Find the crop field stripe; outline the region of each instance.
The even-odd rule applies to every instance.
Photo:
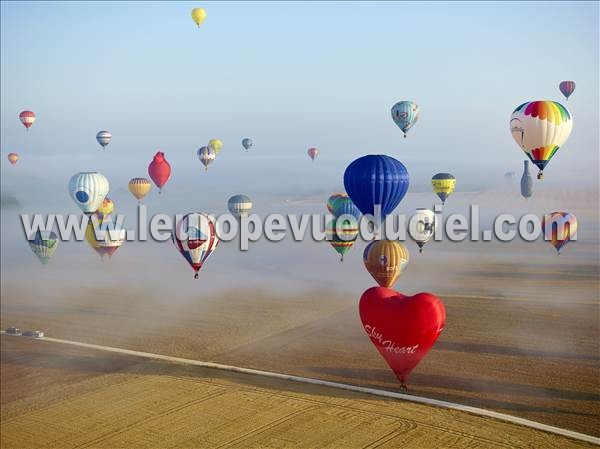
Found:
[[[291,381],[295,382],[322,386],[406,401],[454,410],[491,418],[551,433],[598,445],[600,445],[600,438],[580,433],[493,411],[440,400],[365,387],[286,374],[232,366],[216,363],[163,355],[112,347],[47,337],[41,337],[40,340],[104,351],[112,352],[134,356],[208,368]]]

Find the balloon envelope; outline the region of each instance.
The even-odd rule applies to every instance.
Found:
[[[400,161],[385,155],[367,155],[353,161],[346,169],[344,175],[344,185],[346,191],[353,202],[363,214],[375,216],[375,208],[380,207],[382,220],[395,209],[404,197],[409,187],[409,174],[405,167]]]
[[[349,219],[339,220],[335,219],[328,222],[326,226],[326,239],[337,253],[341,256],[340,260],[343,262],[344,255],[351,249],[357,239],[359,232],[358,222],[352,218],[347,218]]]
[[[9,161],[14,167],[19,159],[19,157],[18,153],[12,152],[7,155],[8,162]]]
[[[32,126],[36,119],[36,116],[34,112],[26,110],[27,111],[23,111],[19,114],[19,118],[22,124],[28,129]]]
[[[543,170],[562,145],[566,142],[571,132],[573,124],[571,113],[560,103],[552,101],[533,101],[524,103],[516,108],[510,117],[510,128],[513,138],[532,162],[539,168],[538,179],[543,179]]]
[[[96,139],[100,145],[104,148],[109,144],[112,138],[112,136],[110,132],[103,130],[104,131],[99,131],[96,136]]]
[[[542,229],[545,239],[556,249],[558,254],[560,254],[561,249],[567,245],[576,235],[578,227],[577,217],[571,213],[563,211],[556,211],[545,215],[542,224]]]
[[[559,89],[564,96],[565,96],[567,100],[571,96],[574,91],[576,86],[574,81],[562,81],[559,85]]]
[[[378,283],[383,287],[392,287],[409,264],[409,253],[407,247],[398,241],[382,240],[370,242],[365,249],[363,255],[363,262],[367,270]]]
[[[210,139],[207,145],[210,149],[214,150],[215,154],[218,155],[222,149],[223,147],[223,142],[219,139]]]
[[[172,240],[175,246],[195,272],[195,278],[198,278],[198,272],[208,258],[213,253],[219,242],[216,230],[216,222],[213,218],[206,214],[197,212],[185,215],[175,226],[172,236]]]
[[[456,184],[456,178],[452,175],[448,173],[438,173],[432,177],[432,185],[434,191],[444,204],[446,199],[454,192]]]
[[[335,193],[330,196],[329,197],[327,201],[327,210],[331,213],[333,214],[333,202],[339,198],[349,197],[346,193]]]
[[[250,198],[245,195],[239,194],[231,197],[228,201],[228,209],[232,215],[238,218],[246,216],[251,212],[253,204]]]
[[[316,148],[309,148],[307,151],[308,156],[313,160],[318,156],[319,152],[320,151]]]
[[[393,106],[391,110],[392,118],[394,122],[403,132],[405,138],[408,131],[418,120],[420,111],[418,105],[411,101],[400,101]]]
[[[362,214],[349,197],[345,196],[346,197],[341,197],[334,200],[332,206],[332,213],[337,217],[344,215],[349,215],[355,218],[357,221],[360,220]]]
[[[414,229],[410,228],[410,236],[417,244],[419,248],[419,252],[421,252],[424,245],[434,236],[436,227],[436,219],[435,214],[433,211],[423,208],[418,208],[411,219],[411,223],[414,219],[415,225]]]
[[[242,146],[247,150],[249,150],[253,145],[253,141],[249,138],[244,138],[242,141]]]
[[[90,215],[96,212],[101,205],[109,191],[109,182],[105,176],[96,172],[80,172],[71,177],[68,187],[70,195],[75,202],[85,214]]]
[[[171,172],[171,167],[165,158],[163,152],[158,151],[153,158],[153,160],[150,164],[148,168],[148,172],[150,177],[159,189],[159,194],[162,190],[162,187],[167,183],[170,178]]]
[[[201,163],[204,165],[205,169],[208,169],[208,167],[216,158],[216,154],[215,150],[210,147],[204,146],[197,150],[197,155]]]
[[[206,11],[202,8],[193,8],[191,12],[191,17],[198,27],[203,23],[206,17]]]
[[[38,258],[42,264],[46,264],[55,252],[59,242],[57,234],[51,231],[38,231],[28,238],[28,242],[31,249]]]
[[[144,198],[150,191],[152,187],[152,185],[148,179],[144,178],[132,178],[128,184],[128,189],[136,199],[140,200]]]

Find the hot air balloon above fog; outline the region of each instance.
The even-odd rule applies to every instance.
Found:
[[[319,150],[318,149],[313,147],[314,148],[309,148],[307,151],[308,156],[314,161],[317,156],[318,156],[319,152]]]
[[[391,110],[392,118],[394,122],[403,132],[406,139],[407,133],[418,120],[420,111],[418,105],[411,101],[400,101],[393,106]]]
[[[25,110],[26,111],[22,111],[19,115],[19,119],[26,129],[28,129],[32,126],[36,119],[36,117],[35,113],[31,111]]]
[[[198,272],[211,254],[213,253],[219,242],[216,230],[216,222],[213,217],[203,213],[198,212],[185,215],[175,226],[172,237],[173,243],[195,272],[195,278],[198,279]]]
[[[56,250],[59,243],[59,239],[56,233],[49,231],[38,231],[30,236],[29,235],[28,241],[30,248],[38,258],[42,264],[47,264],[50,259]]]
[[[237,218],[248,216],[251,212],[253,205],[252,201],[247,195],[238,194],[229,198],[228,203],[228,209],[231,214]]]
[[[410,220],[415,220],[415,228],[410,233],[411,238],[416,242],[419,248],[419,252],[422,253],[424,245],[434,236],[436,227],[436,218],[434,212],[425,208],[417,208],[416,212]]]
[[[152,185],[148,179],[144,178],[132,178],[128,184],[128,189],[132,194],[139,202],[151,191]]]
[[[112,229],[109,227],[102,228],[103,222],[105,221],[98,216],[98,229],[96,229],[92,220],[89,221],[86,228],[85,238],[89,245],[99,254],[103,260],[105,255],[111,258],[114,253],[122,246],[126,239],[126,230],[115,224],[111,225]]]
[[[245,150],[247,151],[253,146],[253,142],[252,139],[248,138],[244,138],[241,143]]]
[[[100,206],[96,212],[96,214],[100,220],[103,220],[105,216],[111,215],[114,210],[114,203],[110,198],[106,197],[105,198]]]
[[[332,210],[333,214],[337,217],[344,215],[349,215],[358,221],[360,220],[362,214],[349,197],[346,196],[335,199],[332,204]]]
[[[210,149],[214,150],[215,154],[218,155],[222,149],[223,147],[223,142],[219,139],[213,138],[215,139],[210,139],[207,145]]]
[[[448,173],[438,173],[432,177],[432,182],[433,190],[442,201],[442,204],[445,204],[445,200],[454,192],[456,184],[456,178],[452,175]]]
[[[345,193],[334,193],[328,198],[326,206],[329,213],[333,214],[333,203],[336,199],[348,197],[349,196]]]
[[[512,114],[510,121],[510,128],[513,138],[533,163],[539,168],[538,179],[543,179],[543,171],[549,162],[559,149],[567,140],[572,130],[573,122],[570,112],[560,103],[552,101],[531,101],[518,106]]]
[[[206,17],[206,11],[202,8],[193,8],[191,12],[191,16],[198,28],[203,23]]]
[[[400,241],[380,240],[370,242],[365,249],[363,255],[363,261],[366,268],[380,286],[389,288],[393,286],[407,266],[409,262],[409,254],[408,250]]]
[[[7,155],[7,158],[11,165],[15,166],[19,159],[19,154],[15,152],[12,152]]]
[[[337,219],[329,221],[326,226],[326,239],[337,253],[340,254],[340,261],[343,262],[344,256],[352,247],[357,239],[359,232],[358,222],[352,218],[346,218],[339,223],[340,228],[339,232],[336,228]]]
[[[524,170],[521,179],[520,187],[521,189],[521,194],[524,198],[528,198],[532,196],[533,192],[533,180],[529,170],[529,161],[524,161]]]
[[[200,147],[197,152],[197,155],[200,161],[204,166],[207,171],[209,166],[216,158],[216,154],[215,150],[206,146]]]
[[[167,183],[170,178],[171,174],[171,167],[165,158],[164,153],[160,151],[158,151],[153,158],[153,160],[150,164],[148,168],[148,172],[150,177],[155,184],[159,189],[159,195],[162,191],[162,187]]]
[[[567,100],[567,101],[574,91],[576,86],[574,81],[562,81],[559,85],[559,89],[563,95],[564,95]]]
[[[109,182],[105,176],[96,172],[81,172],[72,176],[68,185],[69,192],[74,201],[85,214],[89,216],[97,211],[102,204],[109,191]]]
[[[400,161],[385,155],[367,155],[353,161],[346,169],[344,175],[344,183],[345,189],[352,201],[363,214],[375,216],[375,209],[380,207],[382,220],[395,209],[404,197],[409,187],[409,174],[405,167]]]
[[[561,211],[556,211],[545,215],[542,222],[542,230],[545,238],[556,250],[558,255],[560,255],[561,250],[571,241],[576,239],[578,224],[576,216],[572,213]]]
[[[109,144],[112,138],[112,134],[105,130],[104,130],[97,132],[96,139],[100,145],[104,148]]]

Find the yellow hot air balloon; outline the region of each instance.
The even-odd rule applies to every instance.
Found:
[[[391,288],[395,283],[407,266],[409,261],[409,253],[405,245],[397,241],[381,240],[371,242],[365,249],[363,255],[363,261],[366,268],[373,277],[382,287]]]
[[[94,230],[94,226],[92,220],[89,220],[89,221],[86,228],[85,235],[85,239],[87,242],[92,248],[93,249],[97,251],[99,244],[96,238]],[[102,223],[101,220],[97,220],[99,225]]]
[[[152,185],[148,179],[144,178],[132,178],[129,182],[128,186],[129,190],[133,195],[135,197],[140,201],[151,191]]]
[[[7,157],[9,162],[14,166],[17,162],[19,160],[19,156],[18,153],[12,152],[7,155]]]
[[[109,198],[105,198],[100,206],[97,211],[97,214],[100,219],[103,219],[105,215],[106,216],[111,214],[114,210],[114,202]]]
[[[448,173],[439,173],[432,177],[432,183],[434,191],[442,201],[443,204],[445,204],[445,200],[454,192],[456,184],[456,178],[452,175]]]
[[[216,155],[218,155],[221,150],[223,146],[223,142],[219,139],[214,139],[209,140],[207,146],[215,151]]]
[[[191,16],[194,21],[199,28],[202,23],[203,23],[206,17],[206,11],[202,8],[193,8],[191,12]]]

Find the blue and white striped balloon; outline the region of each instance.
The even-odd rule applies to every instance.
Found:
[[[228,201],[228,208],[231,214],[238,218],[246,216],[251,212],[253,204],[250,198],[245,195],[239,194],[231,197]]]
[[[68,188],[71,196],[75,202],[85,214],[90,215],[97,211],[101,205],[109,191],[109,182],[105,176],[96,172],[81,172],[72,176],[69,182]]]
[[[96,138],[99,144],[104,148],[109,144],[112,138],[112,134],[106,130],[102,130],[97,133]]]

